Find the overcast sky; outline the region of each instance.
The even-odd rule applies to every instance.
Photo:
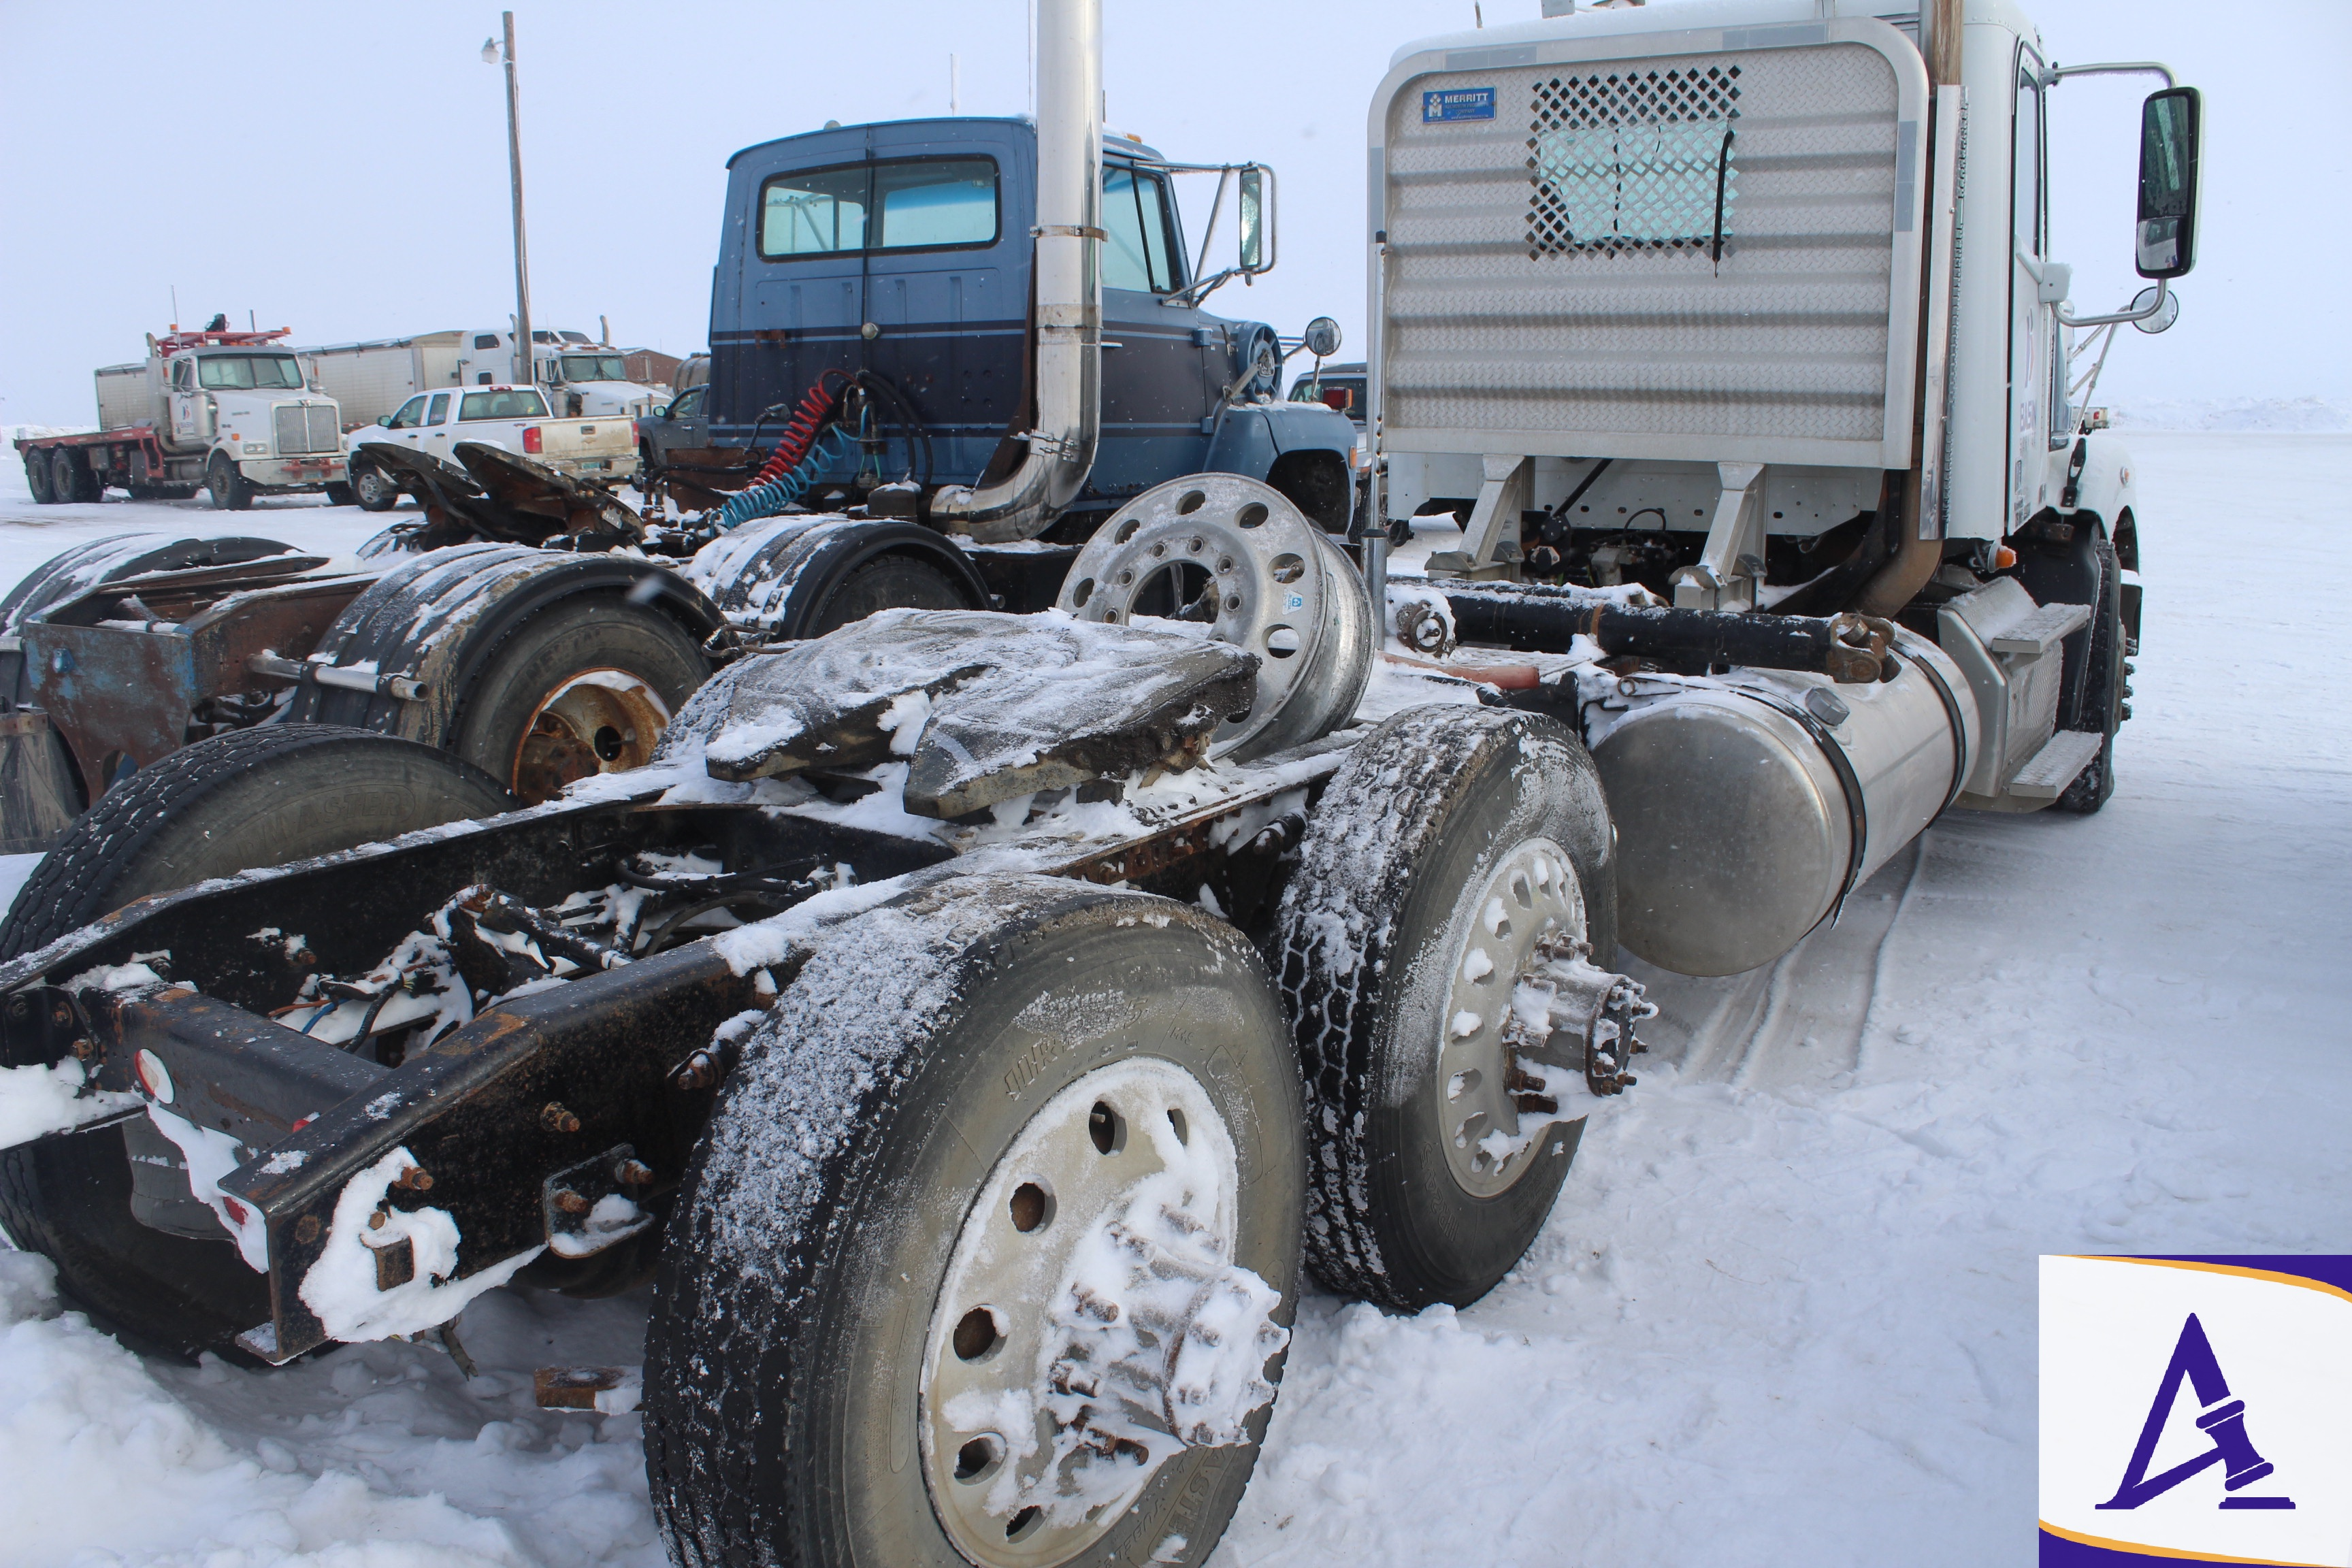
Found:
[[[314,344],[503,321],[513,305],[502,78],[478,53],[499,22],[496,3],[64,5],[0,0],[0,423],[89,423],[92,368],[133,358],[173,317],[193,327],[220,310]],[[947,113],[950,53],[957,55],[963,112],[1027,110],[1026,0],[864,0],[855,5],[524,1],[517,7],[535,320],[593,331],[601,312],[619,342],[682,353],[704,344],[727,157],[740,147],[824,124]],[[2161,340],[2126,334],[2105,374],[2105,398],[2352,395],[2352,333],[2344,296],[2352,244],[2346,124],[2352,121],[2352,2],[2183,3],[2174,0],[2043,0],[2031,7],[2057,61],[2159,58],[2207,93],[2205,236],[2176,329]],[[1399,44],[1472,25],[1472,0],[1106,0],[1110,121],[1185,161],[1263,160],[1280,173],[1282,266],[1255,289],[1227,288],[1210,308],[1295,331],[1318,312],[1342,321],[1350,359],[1362,353],[1363,131],[1370,95]],[[2136,105],[2147,82],[2066,81],[2053,95],[2056,253],[2074,263],[2077,309],[2111,309],[2127,300]],[[1540,0],[1484,0],[1488,25],[1533,18]]]

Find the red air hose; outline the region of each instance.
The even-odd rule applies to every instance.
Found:
[[[828,388],[824,375],[803,396],[771,455],[751,482],[753,487],[773,481],[796,468],[807,455],[835,401],[835,394]],[[827,376],[841,374],[829,370]]]

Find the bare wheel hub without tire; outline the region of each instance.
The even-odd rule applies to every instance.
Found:
[[[1440,1047],[1440,1140],[1455,1183],[1472,1195],[1489,1198],[1511,1188],[1531,1166],[1544,1130],[1555,1121],[1576,1120],[1634,1082],[1621,1065],[1642,1047],[1633,1035],[1633,1023],[1654,1013],[1637,983],[1591,965],[1585,947],[1586,912],[1566,850],[1549,838],[1530,837],[1499,858],[1463,912],[1467,921],[1456,937]]]
[[[561,795],[567,785],[595,773],[623,772],[648,763],[671,715],[656,689],[639,676],[614,668],[583,670],[566,679],[538,705],[519,745],[512,770],[511,787],[524,805],[536,805]]]
[[[1060,1091],[1032,1118],[993,1171],[965,1221],[929,1323],[923,1366],[921,1438],[929,1493],[940,1525],[961,1553],[984,1568],[1045,1568],[1077,1556],[1110,1531],[1161,1464],[1186,1447],[1246,1443],[1243,1421],[1274,1394],[1263,1370],[1289,1337],[1274,1321],[1279,1290],[1234,1261],[1241,1173],[1232,1137],[1206,1091],[1189,1071],[1160,1058],[1132,1058],[1090,1071]]]
[[[1145,618],[1199,624],[1207,635],[1259,655],[1256,697],[1247,713],[1229,716],[1212,738],[1212,755],[1260,755],[1318,737],[1350,718],[1366,685],[1375,647],[1370,605],[1351,563],[1294,504],[1265,484],[1234,474],[1201,474],[1161,484],[1129,503],[1097,531],[1066,577],[1058,607],[1086,620],[1116,623]]]

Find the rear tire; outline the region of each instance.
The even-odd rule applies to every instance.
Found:
[[[348,483],[329,483],[324,486],[325,501],[331,508],[354,505],[356,498],[353,487]]]
[[[1575,875],[1586,940],[1600,964],[1613,963],[1616,942],[1613,834],[1597,772],[1577,736],[1548,715],[1427,706],[1396,714],[1350,751],[1311,819],[1277,916],[1276,950],[1306,1075],[1312,1152],[1307,1243],[1308,1268],[1329,1289],[1401,1310],[1475,1301],[1510,1271],[1544,1225],[1581,1138],[1580,1122],[1557,1123],[1490,1180],[1465,1180],[1446,1145],[1454,1032],[1448,990],[1486,903],[1485,884],[1531,842],[1565,858]],[[1512,984],[1508,963],[1481,970],[1498,987],[1482,1010],[1492,1031]],[[1503,934],[1524,945],[1537,931]]]
[[[54,504],[58,500],[51,471],[50,453],[37,448],[23,456],[28,489],[36,504]]]
[[[51,468],[51,488],[57,500],[61,503],[85,504],[99,500],[102,492],[96,483],[95,477],[71,447],[58,447],[53,454]]]
[[[212,505],[215,510],[243,510],[251,509],[255,493],[254,488],[236,467],[224,456],[215,453],[207,468],[206,486]]]
[[[383,512],[393,509],[398,503],[401,494],[399,488],[373,463],[354,460],[350,466],[351,489],[357,503],[362,510],[372,512]]]
[[[820,607],[807,636],[820,637],[887,608],[956,610],[971,608],[966,593],[943,572],[917,557],[892,554],[882,556],[856,569],[837,586]]]
[[[33,872],[0,927],[0,960],[27,952],[133,900],[213,876],[322,854],[456,819],[497,813],[511,804],[493,782],[453,757],[411,742],[331,726],[267,726],[200,741],[135,773],[83,816]],[[16,1246],[48,1256],[68,1300],[137,1346],[190,1357],[210,1349],[243,1361],[233,1336],[269,1317],[268,1280],[244,1265],[231,1241],[194,1240],[148,1227],[131,1217],[124,1130],[114,1127],[0,1150],[0,1225]]]
[[[525,804],[536,804],[560,794],[562,785],[593,772],[617,771],[650,759],[662,729],[709,675],[709,667],[694,639],[661,612],[630,603],[622,595],[599,593],[563,600],[523,620],[490,649],[467,682],[468,689],[448,750],[494,777]],[[616,672],[634,680],[660,705],[651,736],[628,722],[625,702],[610,702],[590,721],[554,714],[567,732],[549,734],[527,754],[525,750],[551,700],[579,675],[598,670]]]
[[[974,876],[903,898],[831,932],[749,1039],[688,1173],[667,1237],[647,1339],[646,1442],[653,1502],[674,1562],[689,1565],[855,1563],[948,1568],[1005,1558],[1092,1564],[1205,1559],[1242,1496],[1268,1417],[1265,1403],[1244,1423],[1245,1443],[1180,1449],[1122,1506],[1056,1537],[974,1507],[936,1504],[940,1465],[970,1451],[936,1440],[956,1404],[926,1400],[943,1323],[971,1320],[954,1265],[966,1237],[1013,1247],[1065,1245],[1112,1214],[1077,1183],[1034,1172],[1052,1189],[992,1231],[1003,1164],[1029,1132],[1104,1073],[1181,1074],[1230,1138],[1233,1261],[1280,1291],[1279,1323],[1294,1310],[1303,1155],[1297,1079],[1278,1002],[1254,952],[1233,930],[1190,906],[1041,878]],[[1182,1124],[1112,1110],[1077,1124],[1077,1161],[1165,1157],[1161,1137]],[[1057,1300],[1002,1300],[1001,1375],[1016,1384]],[[1222,1159],[1215,1133],[1196,1123],[1175,1135]],[[1058,1296],[1061,1273],[1044,1254],[1039,1296]],[[960,1552],[950,1531],[978,1526],[982,1550]],[[1185,1537],[1181,1558],[1154,1558],[1171,1535]]]

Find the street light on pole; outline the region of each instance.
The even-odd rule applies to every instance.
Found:
[[[514,17],[511,11],[503,12],[503,49],[498,38],[485,40],[480,58],[488,64],[504,64],[509,144],[517,300],[515,361],[517,384],[531,384],[534,381],[521,164],[520,148]]]

